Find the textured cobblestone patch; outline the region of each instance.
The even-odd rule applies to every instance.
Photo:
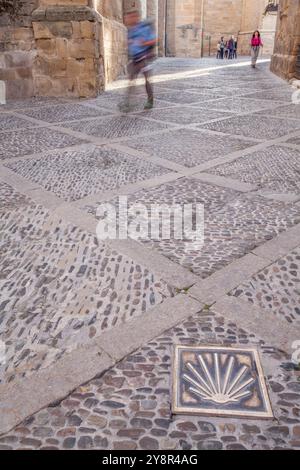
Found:
[[[300,137],[295,137],[293,138],[289,139],[285,142],[287,143],[290,143],[296,145],[300,145]]]
[[[192,167],[208,161],[254,145],[253,142],[232,138],[230,139],[225,139],[221,136],[215,136],[209,135],[204,132],[184,129],[181,129],[163,134],[146,137],[142,139],[132,139],[125,142],[125,145],[148,153],[152,155],[170,160],[187,167]]]
[[[120,187],[125,184],[164,174],[170,171],[141,159],[124,154],[111,149],[90,145],[80,149],[55,152],[39,158],[19,160],[11,163],[7,163],[6,166],[14,171],[18,174],[38,184],[47,190],[68,201],[73,201],[104,190],[114,189]]]
[[[235,191],[215,187],[192,179],[183,178],[171,184],[164,184],[148,190],[139,191],[129,198],[129,205],[139,202],[146,206],[155,203],[172,205],[177,202],[183,204],[196,202],[204,204],[205,217],[204,226],[204,246],[200,248],[191,242],[172,238],[167,240],[139,240],[150,249],[155,249],[168,258],[204,278],[238,258],[246,254],[257,246],[279,234],[300,221],[300,208],[296,205],[287,205],[280,202],[268,201],[258,196],[250,198]],[[92,214],[96,213],[97,203],[94,207],[87,206],[83,208]]]
[[[179,124],[186,125],[194,123],[199,123],[211,120],[230,115],[230,114],[221,112],[189,107],[183,107],[179,107],[167,109],[156,109],[146,112],[144,116],[150,117],[153,119],[157,119],[161,121],[165,121]]]
[[[241,97],[234,95],[228,97],[210,102],[206,104],[207,108],[212,110],[227,111],[238,113],[258,111],[262,109],[269,109],[273,107],[277,106],[281,103],[265,100],[261,100],[247,99],[247,97]],[[273,109],[272,112],[273,115]]]
[[[247,301],[260,308],[269,310],[274,314],[286,319],[289,323],[294,323],[296,327],[300,325],[300,248],[297,248],[286,256],[280,259],[257,274],[234,290],[231,294]]]
[[[282,193],[289,193],[300,194],[300,182],[299,178],[300,168],[300,152],[296,150],[278,146],[279,147],[272,146],[265,150],[256,152],[227,164],[221,165],[209,171],[210,173],[222,176],[240,180],[246,183],[252,183],[265,190],[273,190]]]
[[[25,238],[24,243],[18,244],[8,238],[0,245],[1,258],[0,265],[0,289],[1,293],[0,312],[0,338],[6,345],[7,364],[0,380],[6,382],[12,381],[17,377],[24,377],[42,368],[52,364],[66,353],[82,344],[86,344],[90,339],[104,331],[139,315],[144,314],[152,307],[173,295],[173,291],[163,282],[145,268],[97,241],[95,237],[75,227],[66,225],[60,220],[52,221],[48,213],[44,211],[44,224],[27,233],[22,230],[33,226],[35,212],[24,212],[22,208],[18,210],[19,216],[24,218],[24,227],[19,227],[19,235]],[[31,213],[32,219],[27,220]]]
[[[127,136],[134,136],[160,130],[167,129],[166,124],[152,122],[142,119],[126,116],[122,116],[123,117],[106,118],[87,121],[82,121],[79,123],[64,124],[64,126],[76,131],[97,137],[106,139],[126,137]]]
[[[44,106],[39,108],[27,110],[23,110],[21,113],[32,118],[51,123],[55,123],[65,121],[78,120],[82,118],[105,116],[110,114],[108,110],[100,109],[93,107],[83,106],[78,104],[67,103],[69,104],[59,104],[48,106]]]
[[[36,125],[35,124],[19,117],[11,115],[7,113],[2,113],[4,114],[0,114],[0,134],[1,138],[6,138],[4,137],[8,134],[4,133],[3,135],[3,131],[9,131],[13,129],[26,128],[33,127]]]
[[[19,112],[19,110],[24,109],[39,107],[43,106],[59,104],[63,102],[63,100],[58,98],[46,97],[35,97],[24,100],[8,101],[5,105],[1,105],[0,112],[1,114],[1,110],[5,111],[9,110],[13,110]]]
[[[13,209],[26,206],[30,204],[30,200],[24,195],[20,193],[15,190],[9,185],[0,181],[0,213],[4,213]],[[0,244],[2,237],[0,234]]]
[[[221,92],[216,92],[213,90],[209,90],[206,94],[202,93],[186,93],[181,91],[180,93],[176,92],[177,91],[162,93],[158,93],[156,96],[157,100],[161,99],[165,101],[174,102],[172,103],[189,104],[196,103],[198,102],[211,100],[215,98],[222,98],[223,96]]]
[[[249,332],[239,328],[236,324],[227,322],[222,316],[208,314],[192,317],[166,332],[129,356],[102,376],[79,388],[58,405],[44,409],[29,417],[12,431],[0,438],[0,444],[11,449],[27,448],[32,449],[102,449],[125,450],[142,449],[151,450],[258,449],[262,450],[275,449],[299,448],[300,394],[300,385],[297,374],[282,367],[288,362],[284,354],[269,346]],[[171,415],[171,369],[173,349],[173,344],[194,345],[209,344],[250,346],[259,348],[263,363],[272,363],[272,374],[266,376],[272,403],[277,420],[224,419],[211,417]]]
[[[53,149],[57,149],[80,144],[84,142],[84,139],[80,139],[48,128],[39,128],[37,129],[32,129],[2,133],[0,133],[0,160],[29,155]]]
[[[199,127],[216,131],[226,134],[243,135],[243,136],[265,140],[272,139],[283,136],[297,130],[300,130],[300,125],[299,121],[295,121],[282,119],[273,118],[255,114],[248,116],[238,116],[230,118],[226,120],[205,124]]]
[[[266,90],[258,92],[254,92],[253,94],[249,94],[248,97],[251,98],[267,100],[274,100],[286,102],[291,104],[292,102],[292,95],[295,90],[295,89],[291,87],[290,89],[285,88],[279,89],[270,90]]]
[[[291,105],[277,107],[276,109],[272,110],[272,115],[275,116],[281,117],[285,116],[290,118],[299,119],[300,119],[300,108],[299,103],[297,104],[289,104]]]

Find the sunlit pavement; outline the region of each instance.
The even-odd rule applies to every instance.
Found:
[[[241,449],[269,449],[300,448],[300,389],[299,372],[294,364],[299,358],[300,320],[300,106],[294,89],[268,71],[269,59],[260,60],[256,70],[251,69],[249,59],[243,58],[236,61],[177,59],[160,59],[156,63],[153,81],[155,88],[155,108],[149,112],[143,110],[146,98],[142,80],[137,83],[132,112],[125,115],[119,112],[119,105],[124,99],[127,82],[122,79],[111,85],[105,94],[90,100],[46,99],[39,98],[0,106],[0,254],[1,400],[0,449]],[[173,349],[175,344],[233,345],[259,349],[275,420],[171,415],[171,394]],[[103,242],[96,239],[97,209],[104,201],[115,205],[118,195],[127,195],[129,203],[203,203],[205,212],[204,245],[198,250],[183,240],[112,240]]]

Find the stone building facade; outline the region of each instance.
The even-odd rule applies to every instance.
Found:
[[[249,44],[252,33],[257,29],[261,30],[265,44],[264,54],[269,55],[273,52],[277,12],[276,10],[271,11],[266,8],[270,0],[160,0],[159,5],[159,26],[161,42],[160,47],[161,55],[185,57],[197,57],[215,55],[218,42],[222,36],[228,39],[233,35],[238,38],[239,46],[239,54],[244,55],[249,55]],[[277,0],[270,1],[276,4]]]
[[[274,52],[271,63],[271,70],[283,78],[290,79],[296,78],[300,80],[300,0],[280,0],[276,34]]]

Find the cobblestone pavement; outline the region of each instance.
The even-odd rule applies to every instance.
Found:
[[[214,60],[162,59],[157,62],[155,78],[156,107],[147,113],[143,109],[145,89],[138,83],[132,112],[126,115],[119,112],[118,105],[124,98],[124,79],[114,83],[106,93],[94,99],[78,100],[36,98],[0,106],[0,338],[5,347],[5,360],[0,359],[0,395],[1,403],[0,450],[11,449],[275,449],[300,448],[300,372],[291,357],[293,340],[300,340],[300,111],[291,98],[294,89],[268,71],[269,61],[262,61],[254,71],[245,58],[233,64]],[[274,415],[274,420],[171,415],[171,395],[173,350],[174,344],[195,345],[234,345],[258,348]],[[97,209],[103,201],[115,205],[120,195],[128,195],[128,204],[143,203],[149,212],[151,204],[203,203],[205,219],[203,247],[196,248],[191,242],[176,239],[101,241],[96,238]]]

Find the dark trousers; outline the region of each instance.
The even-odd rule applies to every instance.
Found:
[[[129,63],[128,68],[129,79],[130,81],[128,92],[128,98],[130,98],[132,94],[134,86],[134,82],[137,78],[140,73],[142,72],[145,78],[145,83],[146,91],[148,96],[148,100],[153,100],[153,88],[150,82],[151,72],[146,70],[145,69],[147,65],[147,61],[145,60],[140,60],[142,61],[135,62],[133,61]]]

